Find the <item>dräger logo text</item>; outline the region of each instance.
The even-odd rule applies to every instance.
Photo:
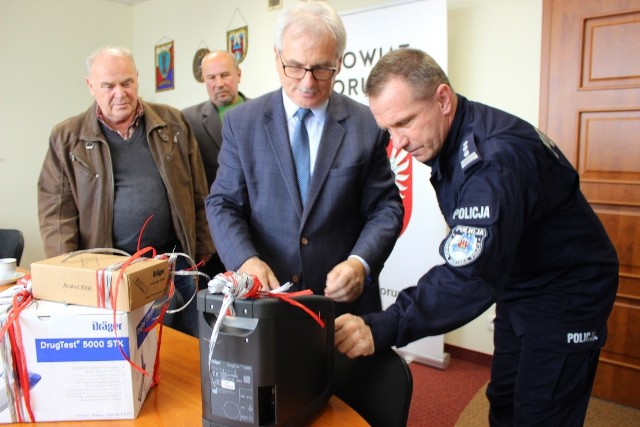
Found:
[[[165,272],[166,271],[161,269],[159,270],[154,270],[153,273],[153,277],[163,276]]]
[[[99,322],[97,321],[93,321],[92,324],[92,330],[97,331],[104,331],[113,332],[114,330],[114,326],[113,322],[103,321]],[[116,327],[118,331],[122,330],[122,323],[118,323],[117,322]]]
[[[590,342],[594,342],[598,340],[598,338],[595,331],[588,332],[579,332],[567,333],[567,344],[577,344]]]

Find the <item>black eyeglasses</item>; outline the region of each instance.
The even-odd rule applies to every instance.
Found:
[[[337,70],[337,67],[320,67],[308,68],[297,66],[285,65],[280,55],[281,62],[285,76],[296,79],[303,79],[307,72],[311,72],[314,78],[319,81],[323,81],[330,80],[333,76]]]

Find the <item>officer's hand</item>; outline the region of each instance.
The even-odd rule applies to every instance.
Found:
[[[337,350],[344,354],[351,359],[361,356],[368,356],[373,354],[375,350],[372,333],[370,327],[364,323],[361,317],[356,316],[349,314],[344,314],[335,319],[335,329],[334,342]]]
[[[366,270],[363,264],[357,258],[350,258],[334,267],[327,275],[326,286],[324,291],[324,295],[338,302],[351,302],[359,298],[363,291],[366,278]]]
[[[267,291],[271,289],[274,289],[280,286],[279,282],[270,268],[266,263],[257,257],[251,257],[242,264],[238,270],[238,272],[249,274],[257,277],[261,284],[261,290]]]

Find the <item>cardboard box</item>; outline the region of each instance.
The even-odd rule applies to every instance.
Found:
[[[113,267],[128,260],[126,256],[84,253],[67,259],[67,254],[30,264],[33,298],[96,307],[113,308],[107,287],[98,279],[98,272],[104,276],[111,275],[111,287],[115,287],[120,270],[110,271]],[[129,311],[163,297],[168,292],[169,266],[166,260],[144,258],[140,261],[130,264],[124,271],[123,277],[118,286],[116,310]]]
[[[158,313],[151,303],[130,312],[117,311],[115,323],[112,310],[35,300],[20,315],[19,319],[30,382],[31,407],[36,422],[51,421],[133,419],[137,416],[151,386],[157,347],[157,326],[147,332],[142,331]],[[8,392],[13,386],[11,358],[5,358],[9,340],[7,335],[0,344],[0,366],[3,372],[0,376],[0,423],[17,422],[15,396]],[[144,375],[133,367],[123,356],[115,340],[121,341],[122,348],[132,362],[146,370],[150,375]],[[22,401],[23,415],[27,413]]]

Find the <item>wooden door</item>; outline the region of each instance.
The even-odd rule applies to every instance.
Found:
[[[619,289],[609,324],[609,338],[601,354],[593,392],[595,396],[640,408],[640,0],[544,0],[543,12],[540,128],[555,141],[579,172],[582,190],[602,221],[617,250],[620,262]]]

